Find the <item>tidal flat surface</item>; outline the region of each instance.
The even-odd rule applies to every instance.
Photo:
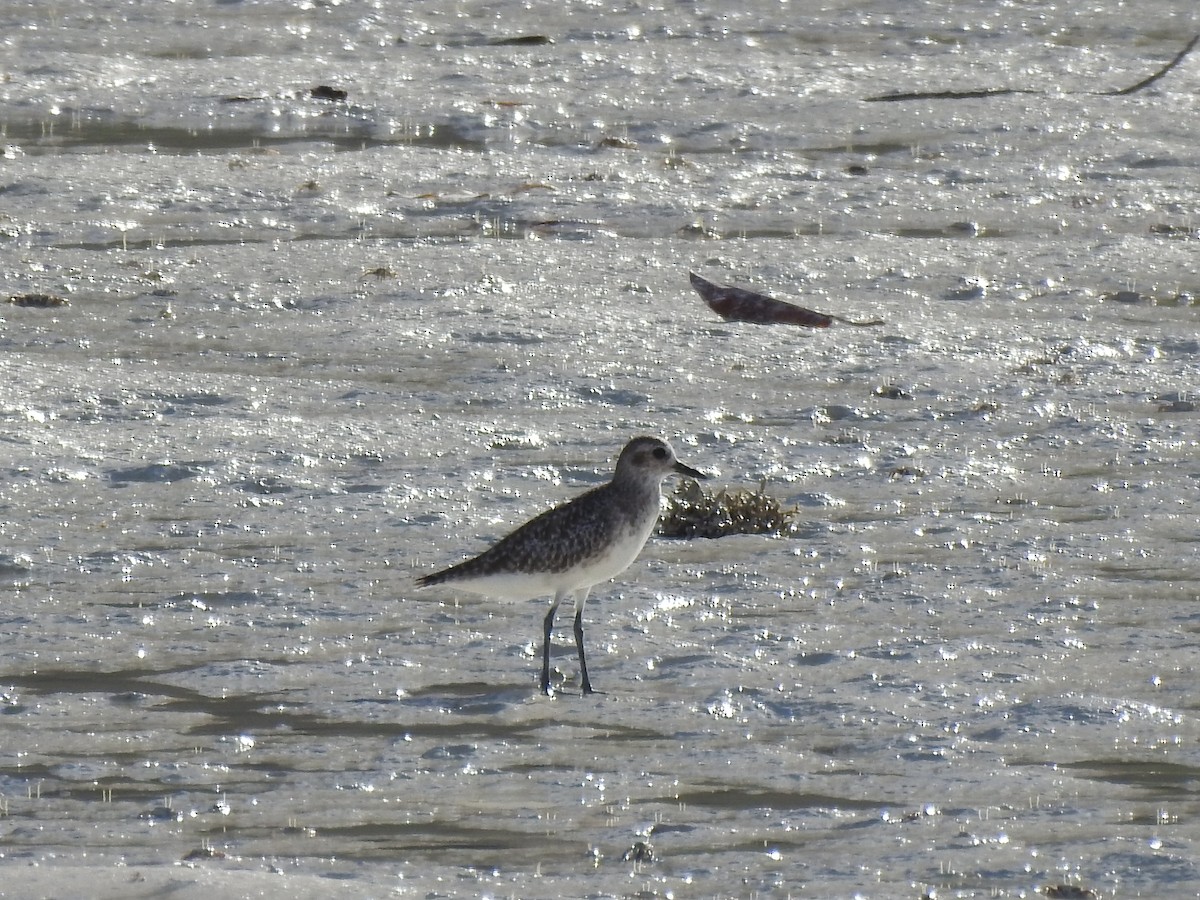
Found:
[[[1197,717],[1200,281],[1200,157],[1194,137],[1200,54],[1139,91],[1115,94],[1165,67],[1200,29],[1192,4],[787,2],[394,5],[381,2],[24,2],[0,5],[0,270],[4,295],[62,299],[0,310],[0,897],[972,897],[1200,895],[1200,728]],[[625,577],[595,589],[585,616],[594,696],[582,698],[569,628],[557,635],[554,698],[536,693],[544,597],[520,605],[413,586],[415,577],[477,552],[532,515],[606,479],[621,445],[639,432],[663,436],[717,488],[765,490],[798,512],[795,536],[652,541]],[[719,321],[688,285],[688,271],[879,327],[814,330]],[[882,94],[995,91],[1005,94],[867,101]]]

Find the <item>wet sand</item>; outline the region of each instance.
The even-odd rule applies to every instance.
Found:
[[[540,12],[460,4],[462,17],[348,6],[177,5],[126,13],[106,5],[20,9],[6,68],[0,230],[5,291],[69,301],[0,310],[0,602],[4,896],[650,896],[1020,896],[1061,884],[1123,897],[1195,894],[1195,702],[1197,434],[1193,107],[1196,60],[1128,97],[1088,93],[1133,83],[1168,62],[1197,28],[1194,14],[1161,3],[1115,12],[995,7],[965,21],[939,6],[900,15],[882,5]],[[719,487],[767,490],[798,512],[795,536],[651,541],[638,563],[588,603],[589,669],[600,695],[580,698],[570,630],[557,635],[558,697],[537,695],[543,597],[519,604],[414,587],[413,579],[478,551],[528,517],[607,478],[619,448],[636,433],[660,434]],[[880,328],[804,329],[721,321],[688,285],[688,272]],[[886,91],[1020,84],[1042,94],[865,104]],[[348,91],[346,102],[312,97],[320,83]]]

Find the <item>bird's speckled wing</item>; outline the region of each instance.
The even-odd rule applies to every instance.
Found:
[[[610,484],[596,488],[561,506],[550,509],[525,524],[480,555],[449,568],[417,579],[420,586],[431,585],[463,579],[532,572],[562,572],[601,554],[625,532],[637,530],[641,517],[632,504],[614,503]]]

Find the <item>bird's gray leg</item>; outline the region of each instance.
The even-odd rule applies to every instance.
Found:
[[[550,657],[553,620],[558,607],[566,595],[565,591],[558,591],[544,620],[544,631],[543,662],[540,685],[542,692],[548,695],[552,694],[550,686]]]
[[[584,695],[593,693],[587,670],[584,647],[582,617],[584,607],[590,588],[584,588],[576,593],[576,610],[574,622],[574,633],[577,646],[581,675],[581,688]]]

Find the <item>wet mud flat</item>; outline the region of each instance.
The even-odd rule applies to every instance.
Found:
[[[339,7],[272,17],[246,5],[192,11],[215,26],[207,42],[148,11],[123,54],[97,53],[88,21],[60,10],[60,30],[18,30],[21,54],[7,82],[2,228],[4,296],[26,299],[0,307],[0,578],[2,866],[32,896],[83,884],[107,894],[498,895],[1018,896],[1051,889],[1123,896],[1194,892],[1195,698],[1196,304],[1191,59],[1134,95],[1088,94],[1134,84],[1176,58],[1195,24],[1166,4],[1083,19],[1046,5],[1047,30],[989,18],[993,37],[976,41],[948,11],[896,23],[886,9],[749,10],[745,20],[702,9],[637,17],[498,21],[471,7],[461,20],[377,10],[353,20]],[[765,492],[796,515],[786,536],[654,537],[635,566],[588,601],[589,667],[600,694],[581,698],[569,628],[555,638],[552,699],[537,695],[543,600],[517,603],[414,587],[414,579],[480,550],[529,516],[605,480],[623,443],[641,432],[664,436],[719,489]],[[721,319],[689,284],[689,273],[830,315],[883,325],[815,329]],[[873,94],[1016,85],[1039,93],[866,103]],[[273,36],[250,54],[234,34]],[[496,43],[519,32],[552,40]]]

